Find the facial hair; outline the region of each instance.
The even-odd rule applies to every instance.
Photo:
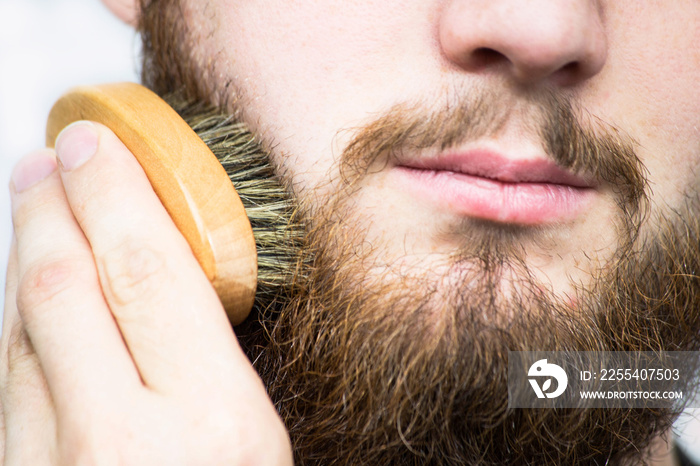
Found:
[[[508,112],[477,115],[479,131],[463,117],[470,108],[504,108],[497,101],[485,106],[483,95],[480,101],[467,100],[456,109],[439,109],[430,114],[399,106],[362,129],[343,155],[344,184],[331,199],[303,201],[309,232],[303,255],[315,258],[287,304],[261,312],[257,322],[237,331],[288,427],[299,464],[608,464],[641,461],[650,442],[670,428],[681,407],[657,410],[629,409],[507,410],[508,351],[648,351],[700,349],[700,288],[695,272],[700,262],[696,198],[687,195],[686,204],[671,212],[648,211],[644,170],[629,141],[614,129],[591,131],[578,124],[571,102],[550,98],[540,103],[541,136],[553,161],[575,172],[594,173],[597,178],[616,187],[618,251],[591,272],[592,282],[587,287],[575,286],[577,299],[565,301],[535,279],[520,242],[541,232],[524,228],[506,229],[478,223],[470,225],[470,247],[455,251],[443,276],[426,278],[425,270],[396,272],[393,279],[369,273],[374,260],[357,254],[357,245],[367,241],[359,212],[352,210],[352,194],[368,172],[407,151],[437,146],[442,149],[497,131]],[[470,129],[458,136],[450,126]],[[373,254],[381,254],[383,247],[375,243]]]
[[[363,256],[356,253],[366,236],[363,220],[353,206],[352,195],[373,170],[413,150],[450,147],[464,141],[496,132],[512,114],[508,103],[486,94],[463,99],[459,105],[429,111],[424,104],[399,105],[363,128],[347,147],[339,172],[343,181],[330,199],[301,198],[295,219],[307,227],[295,276],[282,293],[258,302],[255,317],[235,330],[288,427],[298,464],[606,464],[640,462],[650,441],[668,430],[680,409],[507,410],[507,350],[612,351],[699,350],[700,321],[698,270],[700,264],[697,186],[689,186],[684,204],[663,210],[648,205],[645,169],[634,152],[632,140],[605,124],[583,126],[573,103],[551,95],[532,97],[522,108],[535,108],[542,142],[553,161],[575,172],[590,174],[616,188],[618,251],[591,271],[592,282],[586,287],[576,286],[576,300],[566,302],[535,280],[522,245],[539,234],[536,229],[506,228],[471,221],[460,228],[472,240],[448,259],[446,272],[430,278],[417,271],[398,270],[390,281],[370,272],[381,243]],[[168,76],[166,68],[152,76]],[[187,95],[207,94],[200,90]]]
[[[343,154],[342,183],[331,199],[300,198],[298,210],[283,221],[290,225],[305,225],[306,234],[296,238],[299,262],[287,283],[269,286],[257,297],[255,317],[235,331],[262,378],[290,431],[298,464],[608,464],[641,460],[649,442],[668,429],[682,407],[654,411],[641,409],[507,410],[507,380],[508,350],[620,351],[697,350],[700,324],[696,266],[699,262],[697,205],[689,195],[684,206],[668,213],[649,212],[644,168],[632,148],[632,141],[613,129],[592,131],[578,125],[571,102],[542,96],[536,110],[528,112],[552,160],[573,171],[587,173],[616,186],[618,250],[594,272],[591,285],[576,287],[577,299],[564,301],[533,277],[522,245],[542,232],[534,228],[503,228],[478,222],[469,226],[470,244],[449,256],[444,274],[429,277],[422,268],[392,276],[371,274],[372,255],[358,255],[356,246],[366,241],[363,220],[353,208],[353,195],[373,170],[410,151],[447,148],[498,131],[513,114],[495,95],[482,94],[478,100],[463,98],[461,104],[428,113],[418,105],[396,107],[361,129]],[[217,153],[226,166],[232,158],[247,157],[253,137],[240,123],[219,130],[217,140],[203,124],[203,105],[185,105],[171,97],[171,103],[212,147],[226,150]],[[655,233],[640,227],[642,220],[654,217]],[[220,145],[220,139],[242,141],[246,144]],[[260,162],[270,164],[267,154],[259,150]],[[265,200],[255,198],[256,209]],[[374,255],[385,248],[376,244]]]

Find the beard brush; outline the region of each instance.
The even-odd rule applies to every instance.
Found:
[[[89,120],[104,124],[116,134],[137,159],[166,210],[187,241],[204,272],[216,291],[233,326],[242,323],[255,305],[262,309],[277,301],[291,284],[298,262],[303,227],[295,221],[296,208],[292,197],[277,177],[268,155],[244,124],[238,123],[229,115],[214,107],[186,101],[177,95],[167,96],[165,100],[143,86],[133,83],[120,83],[75,88],[62,96],[54,105],[47,120],[46,145],[53,148],[59,132],[74,121]]]

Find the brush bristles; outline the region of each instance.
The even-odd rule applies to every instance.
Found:
[[[164,99],[170,104],[207,145],[223,166],[241,199],[253,229],[258,257],[258,285],[256,295],[256,309],[266,308],[284,296],[287,292],[298,265],[304,234],[304,227],[295,220],[298,209],[289,192],[280,181],[268,156],[257,139],[244,124],[236,122],[233,117],[216,108],[199,103],[189,103],[175,96],[169,96]]]

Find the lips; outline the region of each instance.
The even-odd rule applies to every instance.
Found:
[[[441,209],[445,209],[458,215],[497,222],[525,225],[538,225],[571,220],[577,217],[590,205],[596,188],[595,183],[585,177],[576,175],[560,167],[543,157],[523,159],[511,158],[489,151],[471,151],[460,153],[455,153],[424,159],[403,161],[393,169],[401,184],[415,196]]]

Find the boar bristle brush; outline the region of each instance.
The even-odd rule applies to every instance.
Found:
[[[241,124],[234,121],[231,116],[214,108],[198,104],[193,105],[174,96],[165,101],[146,88],[133,82],[74,88],[55,103],[47,122],[47,145],[53,146],[57,136],[64,127],[77,120],[90,120],[104,124],[112,130],[132,152],[143,168],[156,193],[178,228],[188,242],[199,263],[216,290],[233,325],[239,324],[248,316],[256,297],[263,303],[274,301],[276,295],[288,286],[298,263],[299,245],[303,237],[303,228],[294,222],[295,208],[291,197],[278,179],[268,157],[254,136]]]

